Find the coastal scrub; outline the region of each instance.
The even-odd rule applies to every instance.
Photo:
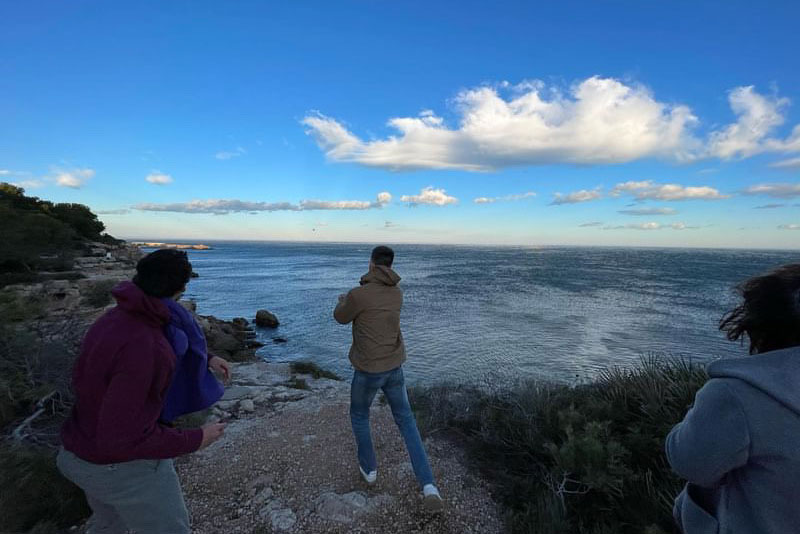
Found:
[[[514,533],[559,534],[665,534],[674,532],[671,510],[674,497],[683,484],[669,469],[663,451],[664,439],[669,430],[680,421],[707,377],[703,367],[688,361],[649,356],[633,369],[612,368],[601,373],[595,381],[574,386],[525,381],[508,390],[495,390],[463,385],[442,385],[412,391],[413,401],[423,433],[449,434],[465,444],[470,456],[495,488],[497,496],[506,508],[509,530]]]

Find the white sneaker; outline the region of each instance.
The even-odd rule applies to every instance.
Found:
[[[423,496],[424,508],[429,512],[438,512],[442,510],[443,506],[443,501],[437,488],[432,484],[428,484],[423,487]]]
[[[359,470],[362,476],[366,483],[370,485],[374,484],[377,478],[377,471],[373,470],[368,473],[359,465]]]

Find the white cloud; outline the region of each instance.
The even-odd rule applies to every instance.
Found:
[[[769,184],[759,184],[749,187],[742,192],[747,195],[764,195],[776,198],[791,198],[800,196],[800,183],[793,184],[789,183],[773,183]]]
[[[555,193],[554,198],[550,205],[558,205],[580,203],[595,200],[601,198],[602,194],[600,188],[596,188],[592,190],[581,190],[567,194]]]
[[[221,160],[226,160],[234,158],[239,157],[247,153],[247,151],[242,147],[240,146],[230,151],[220,151],[215,154],[214,158]]]
[[[634,224],[630,224],[615,226],[608,226],[603,229],[607,230],[624,230],[628,229],[637,230],[658,230],[664,228],[662,225],[656,222],[646,222],[648,223]]]
[[[164,185],[172,183],[174,181],[170,175],[162,173],[158,171],[153,171],[144,179],[149,183],[157,185]]]
[[[738,120],[720,130],[711,133],[708,144],[708,153],[712,156],[724,159],[728,159],[736,157],[748,157],[763,152],[768,149],[768,145],[776,141],[767,139],[768,135],[785,120],[782,111],[789,103],[789,99],[761,95],[755,91],[753,86],[737,87],[729,93],[729,103]]]
[[[392,228],[397,227],[397,224],[393,222],[389,221],[385,221],[384,228]]]
[[[453,99],[460,118],[458,128],[449,128],[441,118],[428,109],[416,117],[391,118],[387,125],[399,133],[384,139],[365,141],[350,132],[342,123],[319,113],[308,114],[302,122],[329,159],[395,170],[436,169],[458,169],[470,171],[484,171],[511,166],[558,163],[597,164],[621,163],[652,156],[686,160],[699,144],[687,130],[696,120],[687,106],[658,102],[644,86],[627,84],[615,79],[595,76],[574,84],[565,95],[556,87],[548,87],[542,82],[530,82],[516,86],[480,87],[462,91]]]
[[[477,204],[486,204],[498,202],[504,202],[515,201],[533,197],[537,196],[535,192],[526,192],[526,193],[502,196],[500,197],[479,197],[474,199],[473,202]]]
[[[459,117],[457,126],[449,126],[430,109],[414,117],[394,117],[386,122],[395,133],[382,139],[366,140],[355,135],[341,122],[317,112],[310,113],[301,121],[330,160],[396,170],[435,169],[458,169],[470,171],[485,171],[518,165],[563,164],[617,164],[655,156],[681,162],[707,158],[743,158],[766,152],[800,152],[800,124],[786,139],[774,138],[775,129],[785,122],[784,112],[790,100],[774,95],[762,95],[752,86],[736,87],[729,92],[728,101],[737,120],[710,132],[705,140],[695,136],[691,129],[699,122],[688,106],[658,101],[647,88],[615,79],[593,76],[575,84],[565,91],[540,81],[526,82],[513,86],[507,82],[464,90],[452,100]]]
[[[6,169],[0,169],[0,176],[10,175],[11,173],[11,171]]]
[[[783,224],[778,226],[778,229],[785,230],[800,230],[800,224]]]
[[[11,182],[11,185],[25,189],[35,189],[40,188],[45,186],[45,183],[41,180],[34,179],[32,180],[24,180],[15,182]]]
[[[429,205],[444,206],[450,204],[455,204],[459,201],[457,198],[447,195],[445,189],[436,189],[430,186],[421,190],[419,195],[403,195],[400,200],[410,206],[416,206],[422,204]]]
[[[144,203],[132,207],[137,210],[159,212],[200,213],[206,213],[222,215],[234,212],[249,212],[302,211],[335,210],[356,210],[379,209],[391,200],[391,195],[385,192],[381,192],[375,201],[336,201],[304,200],[296,204],[288,202],[277,202],[273,203],[245,201],[234,199],[228,200],[224,199],[194,200],[189,202],[165,204]]]
[[[75,168],[67,170],[57,169],[53,169],[54,178],[58,186],[72,188],[76,189],[80,188],[84,185],[95,175],[95,170],[88,168]]]
[[[800,157],[796,158],[792,158],[776,162],[770,164],[770,167],[784,169],[800,169]]]
[[[579,227],[599,227],[603,225],[603,222],[589,222],[581,224],[580,223]]]
[[[643,208],[641,209],[633,209],[619,210],[618,213],[635,216],[642,216],[665,215],[673,215],[677,213],[677,210],[670,208]]]
[[[677,184],[659,184],[649,181],[631,181],[617,184],[610,192],[610,196],[619,196],[623,194],[632,194],[636,200],[652,200],[671,201],[694,200],[698,199],[703,200],[716,200],[728,198],[731,195],[723,195],[717,189],[707,186],[684,186]]]

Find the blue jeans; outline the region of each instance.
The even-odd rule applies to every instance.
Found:
[[[433,476],[407,395],[402,367],[382,373],[366,373],[355,369],[351,387],[351,402],[350,413],[352,426],[357,445],[359,464],[364,471],[369,472],[377,469],[377,463],[370,431],[369,416],[370,407],[378,390],[382,389],[389,404],[395,421],[405,442],[415,475],[421,487],[434,482]]]

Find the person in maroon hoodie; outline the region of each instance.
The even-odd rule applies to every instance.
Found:
[[[182,292],[191,275],[191,266],[185,253],[173,250],[158,250],[142,258],[137,265],[137,273],[132,282],[122,282],[111,291],[118,304],[98,319],[86,333],[73,372],[74,404],[71,415],[62,428],[62,447],[58,456],[58,466],[64,476],[83,489],[93,513],[86,533],[111,533],[182,534],[190,532],[189,520],[180,484],[171,459],[198,450],[217,440],[225,429],[221,423],[207,424],[201,428],[180,430],[159,424],[159,417],[175,367],[176,357],[164,334],[164,327],[169,319],[169,310],[160,298],[176,296]]]

